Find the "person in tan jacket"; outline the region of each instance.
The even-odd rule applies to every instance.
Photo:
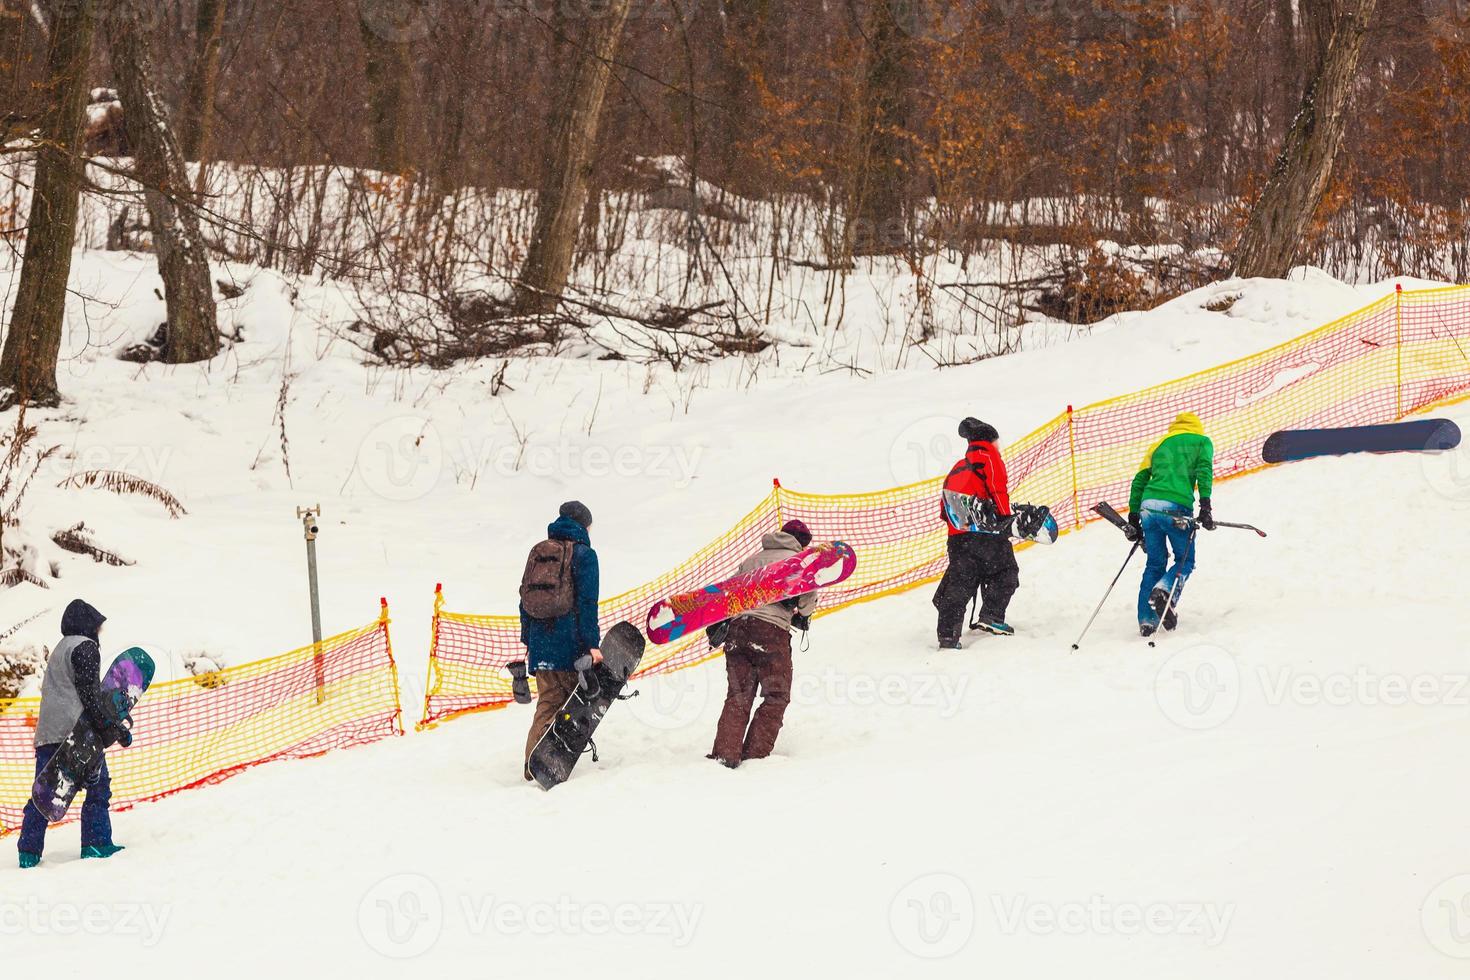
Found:
[[[805,630],[818,602],[816,591],[751,610],[730,621],[725,639],[728,692],[719,720],[713,750],[708,756],[733,769],[745,760],[770,756],[790,701],[793,672],[791,633],[793,626]],[[743,562],[739,570],[742,574],[790,558],[811,544],[812,535],[803,522],[794,519],[784,524],[779,532],[764,534],[760,551]],[[758,689],[764,698],[751,716]]]

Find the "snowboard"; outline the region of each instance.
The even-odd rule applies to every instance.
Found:
[[[989,499],[966,495],[946,489],[943,493],[943,507],[946,521],[955,529],[971,532],[1006,534],[1018,540],[1047,544],[1055,543],[1059,535],[1059,526],[1047,507],[1024,504],[1014,505],[1012,517],[1002,518],[996,515],[994,503]],[[1024,513],[1031,513],[1040,518],[1036,531],[1028,536],[1018,531],[1019,517]]]
[[[104,757],[105,745],[84,716],[78,720],[70,734],[35,780],[32,791],[32,802],[49,823],[56,823],[64,818],[79,791],[99,774]],[[100,688],[103,707],[112,722],[131,729],[131,711],[151,683],[156,668],[151,656],[141,648],[133,647],[118,655],[101,679]]]
[[[641,660],[645,647],[644,637],[632,623],[620,622],[608,630],[601,643],[602,663],[593,665],[588,657],[585,670],[579,665],[580,682],[578,688],[558,710],[552,723],[533,748],[526,767],[543,790],[548,790],[567,780],[577,762],[590,746],[595,762],[597,757],[592,740],[594,732],[614,701],[621,699],[623,688]]]
[[[1367,452],[1377,453],[1439,451],[1454,449],[1461,443],[1461,432],[1455,422],[1444,418],[1399,423],[1356,427],[1301,430],[1286,430],[1275,432],[1265,441],[1262,452],[1263,459],[1270,464],[1297,461],[1320,456]]]
[[[657,602],[649,611],[646,622],[648,639],[657,644],[665,644],[694,633],[722,620],[729,619],[762,606],[838,584],[853,575],[857,561],[854,550],[842,541],[814,545],[789,558],[696,590],[668,597]]]

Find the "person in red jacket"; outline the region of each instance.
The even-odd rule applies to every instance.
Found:
[[[938,637],[940,649],[959,649],[966,607],[979,590],[981,601],[975,627],[997,636],[1013,636],[1014,630],[1004,621],[1009,603],[1019,586],[1019,569],[1007,530],[1012,515],[1005,464],[997,447],[998,434],[992,426],[973,418],[966,418],[959,426],[959,435],[967,441],[966,455],[954,465],[944,483],[945,499],[942,511],[949,532],[947,547],[949,565],[932,601],[938,611]],[[955,503],[969,503],[976,508],[971,520],[961,520],[956,513]]]

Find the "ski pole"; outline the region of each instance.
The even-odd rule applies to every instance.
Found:
[[[1090,629],[1126,569],[1132,558],[1141,545],[1141,540],[1135,540],[1122,566],[1108,588],[1105,594],[1081,633],[1071,647],[1071,651],[1077,651],[1080,647],[1080,643]]]
[[[1253,532],[1262,538],[1268,537],[1266,532],[1250,524],[1215,521],[1214,526],[1218,528],[1230,528],[1246,530]],[[1199,526],[1197,518],[1187,517],[1175,517],[1174,522],[1176,527],[1182,530],[1188,529],[1193,526]]]

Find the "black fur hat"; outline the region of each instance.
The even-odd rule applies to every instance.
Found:
[[[998,432],[994,427],[973,417],[967,417],[960,423],[958,431],[960,436],[969,442],[982,441],[994,443],[998,441]]]

